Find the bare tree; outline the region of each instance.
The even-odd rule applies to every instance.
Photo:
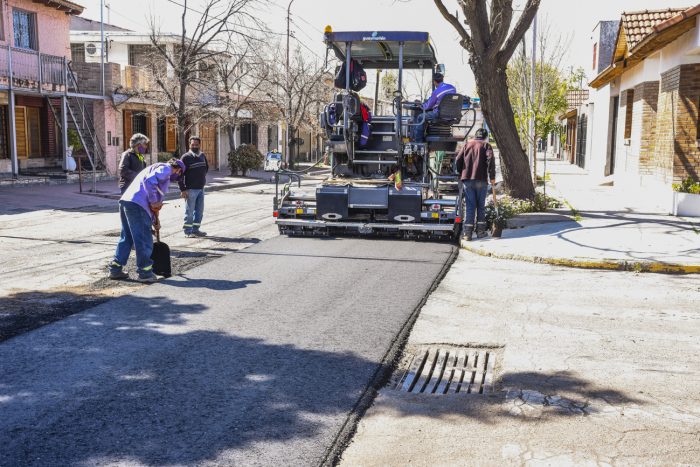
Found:
[[[531,72],[532,60],[528,58],[523,46],[508,65],[507,70],[510,100],[514,110],[515,120],[521,142],[531,144],[560,129],[557,119],[560,114],[566,110],[566,95],[568,83],[562,68],[562,63],[571,40],[564,38],[560,35],[555,37],[548,25],[544,24],[539,30],[537,39],[538,59],[535,65],[535,78],[534,101],[532,97],[532,87]],[[535,120],[534,135],[530,135],[529,122],[531,117]],[[537,161],[535,157],[533,175],[537,173]]]
[[[241,120],[253,118],[260,120],[271,119],[272,107],[268,101],[264,92],[264,85],[271,71],[269,64],[263,55],[258,52],[259,43],[251,41],[245,38],[237,41],[233,38],[228,44],[228,53],[217,57],[214,61],[219,88],[221,92],[217,108],[220,121],[225,125],[231,151],[236,150],[235,135],[235,130]],[[252,117],[245,117],[248,113]]]
[[[290,60],[289,73],[289,79],[286,78],[285,61],[282,56],[282,48],[273,44],[270,62],[270,72],[266,80],[265,92],[270,102],[276,107],[279,114],[287,121],[290,128],[290,135],[294,134],[294,129],[302,125],[313,126],[317,125],[318,112],[322,106],[331,101],[332,88],[324,83],[328,80],[332,81],[332,78],[323,65],[309,58],[302,53],[300,47],[295,50]],[[288,155],[287,165],[294,166],[294,155]],[[291,96],[291,114],[287,106],[287,96]]]
[[[512,108],[509,99],[506,69],[509,61],[534,18],[541,0],[527,0],[522,13],[512,28],[513,14],[513,0],[490,0],[490,9],[486,0],[458,0],[457,4],[463,15],[463,19],[459,18],[459,13],[450,13],[442,0],[433,0],[436,6],[444,18],[453,26],[460,36],[460,44],[469,54],[469,63],[475,77],[484,115],[496,138],[502,162],[502,171],[506,185],[512,195],[525,199],[534,198],[534,187],[530,173],[528,160],[520,142]]]
[[[176,35],[178,43],[173,45],[166,42],[154,17],[149,19],[150,39],[154,52],[154,59],[152,65],[154,80],[165,100],[167,111],[176,117],[179,150],[186,147],[186,131],[193,121],[207,114],[216,103],[217,96],[214,61],[227,54],[226,44],[233,35],[254,40],[253,36],[243,31],[251,30],[242,28],[243,23],[259,25],[259,21],[255,15],[255,9],[263,0],[203,0],[201,6],[195,7],[187,0],[182,0],[180,29]],[[188,30],[188,21],[193,15],[196,19],[193,30]]]

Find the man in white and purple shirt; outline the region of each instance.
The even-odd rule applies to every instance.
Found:
[[[444,96],[456,93],[456,88],[452,85],[444,82],[444,76],[440,73],[433,73],[433,79],[435,88],[428,100],[422,104],[422,109],[425,110],[425,114],[419,114],[417,118],[417,125],[413,127],[414,131],[413,135],[415,142],[420,143],[424,142],[425,126],[427,121],[435,121],[437,117],[437,109]]]
[[[127,262],[132,248],[135,250],[138,276],[138,281],[148,283],[155,282],[157,278],[152,270],[151,254],[153,249],[153,241],[151,229],[153,225],[159,228],[156,212],[161,209],[165,195],[168,191],[171,182],[177,182],[185,170],[185,165],[181,160],[172,159],[166,163],[157,163],[147,167],[139,173],[121,197],[119,203],[119,207],[121,222],[121,235],[116,249],[114,258],[109,265],[110,272],[109,279],[125,279],[129,277],[123,269]]]

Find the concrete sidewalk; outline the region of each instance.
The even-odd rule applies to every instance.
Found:
[[[682,218],[669,215],[666,200],[650,199],[639,192],[627,191],[611,186],[594,185],[580,168],[561,161],[548,161],[548,172],[552,178],[547,187],[547,193],[566,201],[568,208],[544,214],[526,214],[511,220],[510,224],[519,228],[504,230],[502,238],[467,242],[462,242],[463,248],[477,254],[505,259],[514,259],[583,268],[657,272],[700,273],[700,219]]]
[[[120,194],[116,180],[97,182],[96,187],[96,193],[92,193],[92,183],[83,185],[83,192],[79,193],[79,186],[74,184],[16,186],[0,187],[0,215],[5,214],[52,209],[78,209],[90,206],[115,206],[115,200],[119,200]],[[264,182],[269,182],[272,174],[260,171],[251,171],[247,177],[229,176],[227,171],[211,171],[207,176],[207,192],[216,191],[230,188],[250,186]],[[165,198],[170,200],[179,197],[179,189],[176,183],[170,185],[170,192]]]
[[[463,251],[422,309],[406,345],[406,352],[391,382],[381,391],[359,424],[355,437],[343,454],[341,466],[624,466],[697,465],[700,454],[700,327],[700,276],[643,274],[575,269],[483,257]],[[494,387],[487,386],[484,394],[466,393],[464,381],[480,381],[448,364],[442,367],[439,358],[426,382],[436,378],[434,393],[401,390],[410,357],[435,348],[454,356],[474,351],[491,353]]]

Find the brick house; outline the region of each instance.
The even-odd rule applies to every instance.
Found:
[[[86,101],[94,99],[100,100],[101,96],[80,93],[76,82],[67,64],[70,56],[69,27],[71,17],[82,13],[83,7],[69,0],[2,0],[0,4],[0,176],[16,177],[44,171],[62,177],[69,132],[73,130],[84,141],[88,158],[96,166],[102,166],[102,155],[99,147],[95,147],[93,128],[86,120],[81,119],[81,113]]]
[[[104,142],[108,171],[115,174],[120,155],[128,146],[130,136],[137,132],[145,134],[151,139],[149,160],[155,162],[159,153],[161,158],[176,152],[177,140],[175,119],[168,114],[147,66],[153,60],[151,40],[148,33],[133,31],[105,24],[106,101],[102,103],[95,102],[93,108],[95,124]],[[72,66],[76,74],[85,77],[85,86],[94,90],[98,83],[90,80],[99,78],[100,45],[100,23],[80,17],[72,17],[70,29],[70,45],[72,56]],[[202,148],[209,160],[210,166],[218,169],[226,167],[229,142],[227,131],[216,118],[208,118],[196,123],[188,134],[198,134],[202,139]],[[277,122],[258,121],[252,116],[243,118],[235,130],[235,143],[255,144],[263,152],[280,146],[280,133]],[[180,36],[164,34],[161,39],[166,48],[177,47],[180,42]],[[164,70],[168,67],[163,63]]]
[[[593,127],[590,158],[587,168],[590,174],[600,178],[612,175],[615,184],[631,188],[640,187],[650,193],[668,196],[672,184],[688,177],[696,179],[700,178],[700,126],[698,119],[700,102],[700,4],[686,9],[671,9],[623,13],[614,37],[611,58],[594,54],[593,64],[596,75],[590,84]]]

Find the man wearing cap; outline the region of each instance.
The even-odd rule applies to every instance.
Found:
[[[119,174],[119,180],[118,184],[121,194],[123,194],[135,178],[146,166],[144,155],[147,151],[149,139],[145,134],[137,133],[130,138],[130,148],[121,155],[118,172]]]
[[[455,161],[457,169],[460,173],[460,178],[463,185],[463,191],[466,204],[466,211],[463,222],[463,238],[467,241],[471,241],[474,230],[474,221],[476,215],[477,238],[482,238],[486,236],[486,229],[485,206],[489,182],[494,185],[496,176],[494,153],[492,148],[488,141],[488,130],[481,128],[476,131],[475,138],[466,143],[458,152]]]
[[[137,175],[119,200],[119,207],[121,222],[121,235],[112,261],[109,265],[109,278],[117,280],[130,277],[123,269],[127,262],[132,248],[135,250],[138,276],[137,281],[147,283],[155,282],[157,278],[153,272],[151,256],[153,248],[153,242],[151,226],[159,227],[156,213],[162,208],[164,196],[168,191],[171,182],[177,182],[186,169],[183,162],[174,158],[165,163],[157,163],[147,167]]]
[[[444,96],[456,93],[456,88],[452,85],[444,82],[444,76],[440,73],[433,73],[434,90],[429,99],[422,104],[422,109],[426,112],[418,115],[416,124],[413,135],[415,142],[420,143],[424,142],[425,126],[427,121],[435,121],[437,117],[437,109]]]

